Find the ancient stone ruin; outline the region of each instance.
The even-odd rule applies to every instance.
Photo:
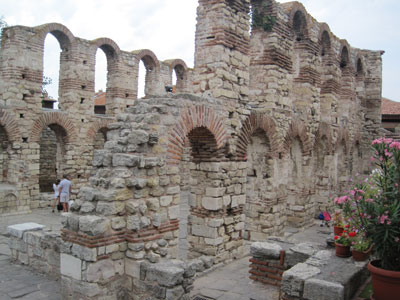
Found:
[[[113,299],[127,295],[134,298],[186,299],[200,258],[211,257],[215,263],[241,257],[243,253],[243,240],[260,241],[272,235],[281,235],[286,226],[307,227],[321,211],[331,208],[331,195],[345,189],[349,178],[363,171],[371,140],[380,134],[380,120],[382,52],[354,48],[331,32],[328,25],[317,21],[297,2],[280,4],[272,0],[199,0],[194,69],[189,69],[181,59],[159,61],[151,50],[123,51],[111,39],[101,38],[91,41],[75,37],[65,26],[55,23],[34,27],[15,26],[4,29],[0,55],[0,110],[1,162],[0,213],[20,213],[41,206],[41,195],[55,179],[66,173],[73,174],[74,204],[65,216],[61,245],[61,274],[65,299]],[[59,110],[42,109],[43,49],[46,34],[53,34],[60,44]],[[106,54],[108,65],[105,115],[93,114],[95,52],[99,47]],[[146,66],[145,98],[137,99],[139,61]],[[177,76],[176,93],[169,92],[173,73]]]

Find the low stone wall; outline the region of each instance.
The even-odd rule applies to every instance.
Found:
[[[337,257],[333,248],[322,248],[322,245],[310,243],[305,243],[295,244],[286,242],[282,240],[270,240],[266,242],[257,242],[252,244],[250,250],[252,257],[250,260],[250,279],[264,283],[281,287],[281,300],[351,300],[359,287],[364,283],[368,276],[367,266],[368,262],[356,262],[351,257],[346,259]]]
[[[12,259],[29,266],[40,272],[50,274],[56,277],[60,277],[60,250],[59,246],[61,242],[60,234],[53,231],[42,231],[45,226],[35,223],[26,223],[9,226],[8,225],[9,245],[12,255]]]

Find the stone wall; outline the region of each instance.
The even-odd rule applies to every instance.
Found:
[[[328,26],[313,19],[299,2],[280,4],[274,1],[224,0],[203,1],[199,0],[194,69],[190,71],[180,59],[161,62],[151,50],[122,51],[112,40],[105,38],[90,41],[78,38],[61,24],[47,24],[33,28],[14,26],[4,30],[0,60],[0,124],[6,133],[9,144],[8,180],[16,186],[20,211],[39,206],[40,138],[45,127],[62,129],[65,134],[57,142],[61,150],[62,172],[74,174],[73,187],[75,202],[64,223],[61,271],[66,296],[87,298],[116,297],[121,292],[142,287],[138,280],[142,264],[161,264],[171,259],[212,255],[217,263],[240,257],[243,253],[243,239],[263,240],[270,235],[281,235],[286,226],[306,227],[313,223],[313,218],[333,205],[329,195],[340,193],[347,186],[348,178],[363,169],[363,161],[369,156],[368,143],[380,133],[381,67],[381,52],[354,48],[331,33]],[[61,44],[59,110],[51,111],[41,108],[43,44],[47,33],[53,34]],[[95,53],[99,47],[105,52],[108,62],[108,77],[105,116],[94,115],[93,110]],[[137,99],[137,79],[140,60],[147,69],[144,99]],[[272,22],[266,27],[254,24],[249,35],[250,22],[249,17],[250,3],[253,15]],[[173,70],[178,74],[177,94],[167,93],[165,86],[171,86]],[[163,294],[170,288],[180,295],[183,289],[162,285]]]

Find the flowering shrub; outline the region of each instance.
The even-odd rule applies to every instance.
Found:
[[[345,217],[352,228],[356,230],[360,240],[360,247],[366,247],[362,243],[372,242],[375,254],[380,261],[380,265],[383,269],[400,271],[400,143],[390,139],[382,138],[372,141],[373,153],[371,160],[377,167],[368,178],[358,183],[345,195],[334,199],[334,203],[342,208]]]
[[[344,245],[345,246],[350,246],[352,241],[351,242],[351,238],[348,232],[346,231],[342,231],[344,232],[339,235],[334,236],[335,243]]]

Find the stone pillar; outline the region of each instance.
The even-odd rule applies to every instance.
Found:
[[[226,99],[228,103],[233,102],[242,101],[247,102],[249,90],[249,66],[250,62],[249,55],[249,0],[220,0],[214,1],[200,0],[197,12],[197,20],[195,48],[195,75],[193,84],[195,93],[200,94],[211,95],[212,97]]]

